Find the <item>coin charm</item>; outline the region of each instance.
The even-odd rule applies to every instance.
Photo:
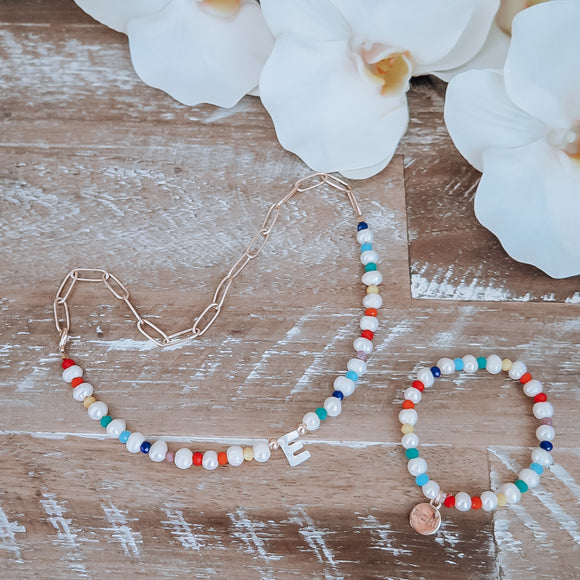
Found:
[[[439,510],[429,503],[419,503],[411,511],[409,519],[411,527],[420,534],[425,535],[430,535],[436,533],[441,524],[441,516]]]

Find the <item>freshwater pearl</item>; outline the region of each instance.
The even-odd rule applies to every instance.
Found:
[[[401,424],[406,424],[415,425],[417,421],[418,417],[417,413],[415,409],[402,409],[399,413],[398,417]]]
[[[320,425],[320,418],[316,413],[312,412],[308,412],[302,417],[302,422],[306,427],[308,431],[314,431],[318,429]]]
[[[534,404],[532,408],[533,415],[538,419],[549,418],[553,417],[553,407],[551,403],[546,401],[540,402]]]
[[[373,350],[373,343],[369,340],[363,337],[359,337],[354,340],[353,345],[355,351],[357,352],[361,351],[366,354],[370,354]]]
[[[378,270],[366,272],[362,275],[361,280],[364,285],[369,286],[378,286],[383,280],[382,274]]]
[[[403,436],[401,440],[401,442],[402,446],[406,449],[412,448],[416,448],[417,447],[419,443],[419,439],[417,435],[413,432],[414,433],[408,433]]]
[[[342,408],[342,402],[337,398],[332,396],[324,400],[323,406],[327,413],[329,417],[335,417],[341,414]]]
[[[262,463],[267,461],[271,455],[271,451],[267,443],[268,442],[258,442],[253,445],[253,449],[254,457],[255,461]]]
[[[493,511],[497,506],[498,502],[496,494],[490,491],[486,491],[481,494],[482,508],[485,511]]]
[[[459,511],[465,512],[470,510],[472,505],[471,498],[469,494],[465,492],[460,492],[455,495],[455,508]]]
[[[475,373],[479,367],[477,360],[473,355],[466,355],[462,358],[463,364],[463,369],[465,373],[471,374]]]
[[[352,395],[356,388],[356,382],[344,376],[339,376],[333,381],[334,390],[341,391],[345,397]]]
[[[377,252],[373,250],[369,250],[362,252],[360,256],[360,260],[363,265],[365,265],[369,263],[377,263],[379,259],[379,256]]]
[[[502,370],[502,359],[497,355],[493,354],[486,358],[486,370],[491,374],[499,374]],[[483,504],[482,507],[483,509]],[[494,495],[495,498],[495,494]]]
[[[453,360],[449,358],[442,358],[438,361],[436,366],[440,369],[442,375],[447,375],[452,374],[455,370],[455,364]]]
[[[167,454],[168,448],[167,443],[163,440],[156,440],[152,445],[150,449],[148,454],[151,461],[156,462],[161,462],[165,460]]]
[[[124,419],[114,419],[107,425],[106,430],[107,434],[112,436],[118,438],[121,433],[126,430],[126,423]]]
[[[244,460],[243,448],[240,446],[234,445],[236,446],[231,446],[227,449],[226,453],[229,464],[236,467],[242,464]]]
[[[366,229],[360,230],[358,231],[356,237],[358,243],[362,245],[362,244],[367,243],[372,243],[373,241],[373,235],[372,231],[368,228],[364,228]]]
[[[366,308],[373,308],[377,309],[381,307],[383,303],[382,297],[376,293],[371,294],[366,294],[363,299],[363,306]]]
[[[506,499],[507,503],[512,504],[518,503],[521,498],[521,493],[517,486],[513,483],[507,483],[501,486],[501,493],[503,493]]]
[[[537,463],[543,467],[549,467],[553,462],[553,457],[551,453],[545,450],[538,447],[533,450],[531,456],[533,463]]]
[[[136,432],[132,432],[126,442],[126,449],[131,453],[139,453],[141,450],[141,444],[145,441],[145,437],[142,433]]]
[[[525,394],[529,397],[534,397],[543,391],[543,386],[541,382],[535,379],[533,379],[524,384],[523,390]]]
[[[80,366],[76,365],[72,365],[63,371],[62,376],[63,380],[70,383],[74,378],[81,377],[83,376],[83,370]]]
[[[216,451],[212,450],[208,450],[203,454],[202,465],[206,470],[215,470],[219,465],[218,456]],[[177,456],[176,459],[177,461]]]
[[[355,372],[359,377],[363,376],[367,371],[367,366],[366,362],[356,358],[351,358],[347,363],[347,370]]]
[[[85,397],[92,395],[94,391],[93,386],[89,383],[82,383],[72,390],[72,395],[75,400],[82,402]]]
[[[417,374],[417,380],[421,381],[425,387],[431,387],[434,383],[434,377],[430,369],[425,368],[421,368]]]
[[[108,406],[102,401],[96,401],[89,406],[87,410],[88,415],[91,419],[100,421],[101,418],[108,414]]]
[[[420,402],[422,398],[422,394],[419,390],[414,387],[409,387],[405,390],[404,395],[405,400],[409,400],[415,404],[419,403]]]
[[[428,467],[426,461],[420,457],[411,459],[408,463],[407,468],[410,474],[416,477],[417,476],[426,472]]]
[[[540,425],[536,430],[536,436],[539,441],[552,441],[555,436],[555,431],[553,427],[549,425]]]
[[[527,367],[525,363],[521,361],[514,361],[512,365],[508,372],[511,379],[518,380],[527,372]]]
[[[363,316],[360,321],[359,325],[361,330],[369,330],[374,333],[378,328],[379,324],[378,320],[376,316]]]
[[[535,471],[529,468],[525,468],[520,471],[518,477],[527,484],[530,489],[536,487],[539,483],[540,478],[539,474]]]
[[[438,483],[433,480],[429,480],[426,484],[422,486],[422,491],[425,497],[429,499],[436,499],[440,492],[440,487]]]

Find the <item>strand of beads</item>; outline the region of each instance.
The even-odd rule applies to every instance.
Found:
[[[524,362],[502,359],[495,354],[485,358],[468,355],[457,359],[442,358],[431,368],[423,368],[418,371],[416,380],[405,390],[403,408],[399,414],[403,436],[401,442],[408,460],[408,470],[422,490],[425,497],[438,503],[442,502],[447,507],[454,507],[460,511],[479,510],[491,511],[500,506],[518,503],[522,494],[538,485],[540,476],[545,468],[549,467],[553,461],[551,453],[555,434],[552,421],[553,407],[548,401],[541,382],[532,378]],[[459,371],[472,375],[479,369],[485,369],[494,376],[504,370],[511,379],[519,381],[523,386],[524,394],[533,399],[532,414],[541,421],[536,430],[536,436],[540,445],[532,451],[531,457],[532,461],[528,468],[522,469],[515,481],[502,485],[498,492],[485,491],[479,496],[472,496],[464,491],[454,494],[442,492],[438,483],[430,479],[427,473],[427,462],[418,454],[419,439],[413,430],[418,418],[415,407],[421,400],[424,389],[432,386],[437,378]]]

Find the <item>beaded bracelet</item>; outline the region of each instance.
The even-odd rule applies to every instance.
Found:
[[[417,379],[404,392],[403,408],[398,415],[403,435],[401,442],[408,460],[408,470],[429,502],[416,505],[410,513],[410,524],[419,533],[425,535],[435,534],[441,524],[440,509],[442,505],[449,508],[453,507],[462,512],[481,509],[491,511],[500,506],[519,503],[522,494],[538,485],[540,473],[552,464],[553,458],[551,454],[555,432],[552,421],[553,407],[548,401],[541,382],[533,378],[527,370],[525,363],[502,358],[495,354],[486,358],[469,355],[457,359],[441,358],[434,367],[420,369],[417,374]],[[478,369],[485,369],[494,376],[504,370],[511,379],[519,381],[523,386],[523,392],[534,400],[532,414],[542,422],[536,429],[536,437],[540,441],[539,446],[532,451],[530,466],[520,471],[517,479],[513,482],[502,485],[499,492],[485,491],[479,496],[471,496],[464,491],[453,494],[442,492],[438,483],[427,476],[427,463],[419,454],[418,448],[419,440],[414,431],[418,416],[415,407],[421,400],[424,389],[433,385],[436,378],[451,374],[455,371],[462,371],[470,375],[475,373]]]

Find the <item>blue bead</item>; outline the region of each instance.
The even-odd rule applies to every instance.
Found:
[[[345,375],[346,377],[354,381],[356,381],[358,380],[358,376],[356,372],[352,371],[348,371]]]
[[[549,441],[542,441],[541,443],[540,441],[539,447],[549,452],[552,451],[553,447],[553,444]]]
[[[435,366],[430,369],[432,373],[435,378],[439,378],[441,375],[441,370],[436,366]]]
[[[357,227],[357,231],[363,230],[364,229],[368,229],[368,225],[366,222],[362,221],[361,223],[360,221]]]
[[[426,484],[429,480],[429,476],[425,473],[418,475],[415,479],[415,481],[418,486],[422,486]]]
[[[534,471],[540,475],[543,473],[544,467],[537,463],[531,463],[530,465],[530,469]]]
[[[464,363],[462,359],[461,358],[458,358],[454,359],[455,366],[455,370],[459,371],[463,370],[464,366]]]
[[[130,431],[125,430],[119,435],[119,439],[121,443],[126,443],[131,433]]]
[[[147,441],[144,441],[141,445],[140,449],[142,453],[146,453],[145,454],[149,453],[149,451],[151,447],[151,443]]]
[[[361,253],[365,251],[369,251],[372,250],[372,244],[369,243],[365,243],[361,245]]]
[[[344,394],[341,392],[343,391],[335,390],[332,394],[332,396],[342,401],[344,398]]]

